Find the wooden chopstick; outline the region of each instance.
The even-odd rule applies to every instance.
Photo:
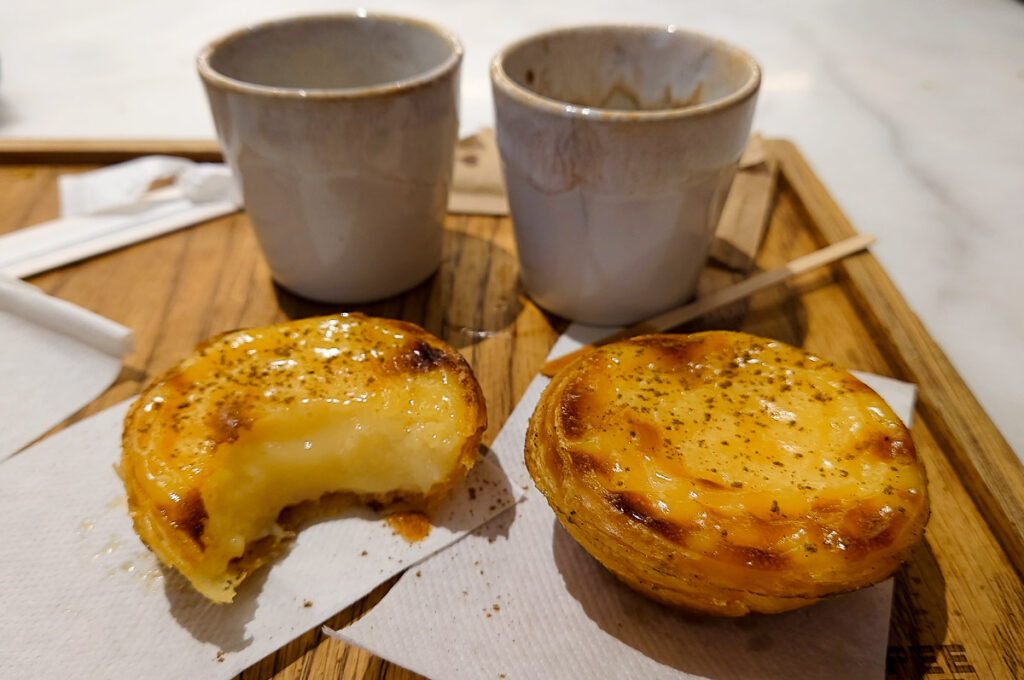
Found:
[[[795,259],[781,267],[757,274],[735,284],[718,290],[691,303],[674,309],[631,326],[575,351],[545,363],[541,370],[542,374],[550,377],[577,358],[593,348],[639,335],[666,331],[723,306],[747,297],[765,288],[778,284],[792,277],[831,263],[861,251],[877,240],[873,235],[859,234]]]

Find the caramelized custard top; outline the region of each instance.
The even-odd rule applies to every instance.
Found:
[[[871,551],[902,550],[901,532],[920,529],[927,508],[926,481],[908,430],[879,396],[847,372],[817,356],[781,343],[742,334],[717,331],[686,336],[647,336],[597,349],[566,369],[554,419],[566,473],[595,489],[611,508],[676,544],[725,563],[762,570],[783,570],[799,561],[801,568],[813,570],[818,558],[824,570],[836,555],[855,562]]]

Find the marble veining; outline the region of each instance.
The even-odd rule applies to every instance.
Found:
[[[1017,452],[1024,456],[1024,361],[1018,359],[1024,345],[1024,114],[1024,4],[1015,0],[906,2],[819,0],[752,1],[567,0],[560,3],[531,0],[511,4],[492,0],[363,0],[366,9],[409,14],[442,24],[459,34],[467,47],[462,78],[462,132],[493,122],[487,64],[499,47],[531,32],[559,25],[603,22],[669,23],[714,34],[744,47],[760,59],[765,75],[754,126],[765,134],[794,139],[859,230],[880,236],[875,253]],[[301,12],[345,9],[330,0],[257,0],[243,4],[179,0],[172,7],[120,0],[55,0],[45,3],[7,3],[0,31],[0,137],[213,137],[213,126],[193,65],[195,53],[210,38],[247,22]]]

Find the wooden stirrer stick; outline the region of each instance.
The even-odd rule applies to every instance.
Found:
[[[860,234],[795,259],[781,267],[757,274],[735,284],[722,288],[692,302],[631,326],[575,351],[547,362],[541,369],[541,373],[550,377],[581,355],[594,347],[607,344],[639,335],[663,332],[699,317],[723,306],[745,298],[765,288],[775,285],[795,276],[839,260],[863,250],[877,239],[873,235]]]

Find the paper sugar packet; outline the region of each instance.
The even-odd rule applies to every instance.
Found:
[[[0,271],[14,277],[22,278],[164,234],[237,211],[241,206],[241,198],[229,168],[225,164],[195,163],[187,159],[165,156],[147,156],[85,173],[64,175],[59,178],[61,217],[0,236]]]
[[[0,677],[159,678],[230,678],[361,598],[379,584],[448,545],[513,504],[523,491],[511,483],[492,454],[483,457],[432,518],[433,528],[423,541],[410,543],[396,535],[380,515],[360,508],[302,529],[290,550],[256,572],[240,585],[234,603],[217,606],[201,596],[175,571],[162,567],[136,536],[127,511],[124,489],[114,467],[119,462],[122,422],[128,406],[125,402],[58,433],[0,465],[0,532],[4,537],[4,556],[0,563],[0,587],[4,605],[0,610]]]
[[[132,349],[133,335],[128,328],[73,304],[48,295],[36,287],[0,273],[0,409],[3,425],[0,429],[0,460],[13,454],[82,408],[105,390],[120,373],[123,357]]]
[[[687,678],[791,680],[883,678],[892,594],[892,580],[786,614],[724,619],[691,616],[650,601],[621,584],[561,527],[543,496],[531,486],[524,500],[451,548],[436,555],[403,576],[383,600],[361,619],[331,635],[436,680],[491,678]],[[522,456],[528,420],[548,380],[540,376],[533,381],[498,436],[493,448],[512,479],[524,475]],[[858,377],[878,392],[909,425],[916,393],[913,385],[858,372]],[[549,360],[606,335],[609,330],[572,326],[553,348]]]

